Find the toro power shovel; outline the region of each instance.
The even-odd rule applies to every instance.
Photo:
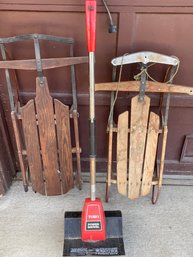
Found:
[[[107,256],[125,255],[123,240],[122,229],[122,216],[120,211],[104,211],[103,209],[101,200],[96,197],[96,164],[95,119],[95,95],[94,97],[95,89],[94,67],[95,57],[96,31],[96,0],[85,0],[86,14],[87,45],[89,54],[89,80],[90,86],[89,90],[90,108],[90,182],[91,186],[90,188],[91,194],[90,198],[85,199],[83,210],[82,212],[66,212],[64,226],[65,231],[64,240],[64,249],[63,256],[84,256],[88,255]]]

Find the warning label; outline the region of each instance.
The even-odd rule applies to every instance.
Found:
[[[70,254],[72,254],[78,256],[88,255],[89,253],[89,255],[106,256],[114,256],[119,255],[119,252],[117,247],[113,247],[115,248],[91,248],[93,249],[85,248],[71,248],[70,250]]]
[[[91,222],[87,222],[86,225],[86,230],[101,230],[101,222],[97,221],[93,221]]]

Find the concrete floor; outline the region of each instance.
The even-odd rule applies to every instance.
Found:
[[[130,201],[126,198],[116,193],[116,189],[112,188],[111,198],[109,204],[104,203],[105,210],[121,210],[123,215],[124,240],[125,244],[126,256],[131,257],[193,257],[193,187],[189,186],[163,186],[158,205],[152,206],[149,197],[142,198],[134,201]],[[14,182],[11,188],[6,195],[0,199],[0,257],[58,257],[62,256],[63,246],[63,216],[65,211],[81,211],[83,200],[87,195],[89,189],[89,185],[85,183],[82,192],[75,189],[71,191],[66,195],[54,197],[47,197],[33,193],[30,188],[29,193],[24,193],[21,182]],[[104,199],[105,184],[97,184],[98,196]]]

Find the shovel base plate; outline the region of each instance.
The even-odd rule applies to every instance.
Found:
[[[65,225],[64,232],[65,230],[64,239],[64,245],[63,256],[112,256],[125,255],[123,236],[122,229],[122,215],[120,211],[105,211],[106,227],[106,240],[103,241],[87,242],[81,240],[81,212],[65,212],[64,227]]]

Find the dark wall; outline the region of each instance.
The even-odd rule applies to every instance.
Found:
[[[13,153],[10,140],[10,137],[6,123],[3,108],[2,110],[1,100],[1,96],[0,98],[0,195],[5,193],[11,184],[12,180],[13,176],[14,178],[16,168],[15,165],[14,153]]]
[[[167,0],[160,1],[150,0],[142,1],[108,0],[109,7],[112,12],[114,21],[118,27],[118,34],[108,34],[108,17],[101,1],[98,1],[97,28],[96,73],[96,82],[111,81],[111,68],[110,60],[114,57],[125,53],[146,50],[158,52],[179,57],[181,62],[179,71],[174,82],[192,87],[193,81],[192,70],[193,56],[192,52],[193,33],[191,29],[193,25],[193,1]],[[0,1],[0,38],[22,34],[41,33],[69,37],[73,37],[75,41],[75,56],[87,55],[85,36],[85,25],[84,0],[57,0],[53,1],[47,0],[19,0]],[[169,121],[169,134],[166,158],[166,172],[193,174],[193,143],[189,135],[193,134],[193,121],[191,117],[193,113],[193,101],[191,97],[185,96],[172,96],[172,103]],[[88,167],[89,144],[88,139],[88,97],[88,65],[83,65],[76,68],[77,76],[78,99],[80,116],[80,138],[82,149],[82,164],[86,171]],[[98,171],[106,170],[107,150],[107,137],[106,130],[109,108],[109,94],[97,93],[96,100]],[[51,93],[62,101],[69,104],[71,103],[69,78],[62,69],[46,72]],[[34,95],[36,74],[32,72],[20,72],[18,74],[20,96],[24,103]],[[12,58],[29,58],[33,57],[32,47],[28,44],[24,46],[16,45],[8,49]],[[65,55],[65,51],[58,46],[43,46],[43,56],[49,57]],[[122,95],[117,101],[116,113],[128,107],[128,95]],[[165,70],[158,66],[157,70],[152,70],[152,76],[161,81],[164,77]],[[4,100],[3,105],[10,131],[11,129],[8,100]],[[129,71],[124,71],[123,79],[131,79],[135,67],[131,67]],[[1,75],[2,90],[6,98],[6,89]],[[154,97],[154,106],[158,106],[158,99]],[[185,137],[187,147],[184,148]]]

